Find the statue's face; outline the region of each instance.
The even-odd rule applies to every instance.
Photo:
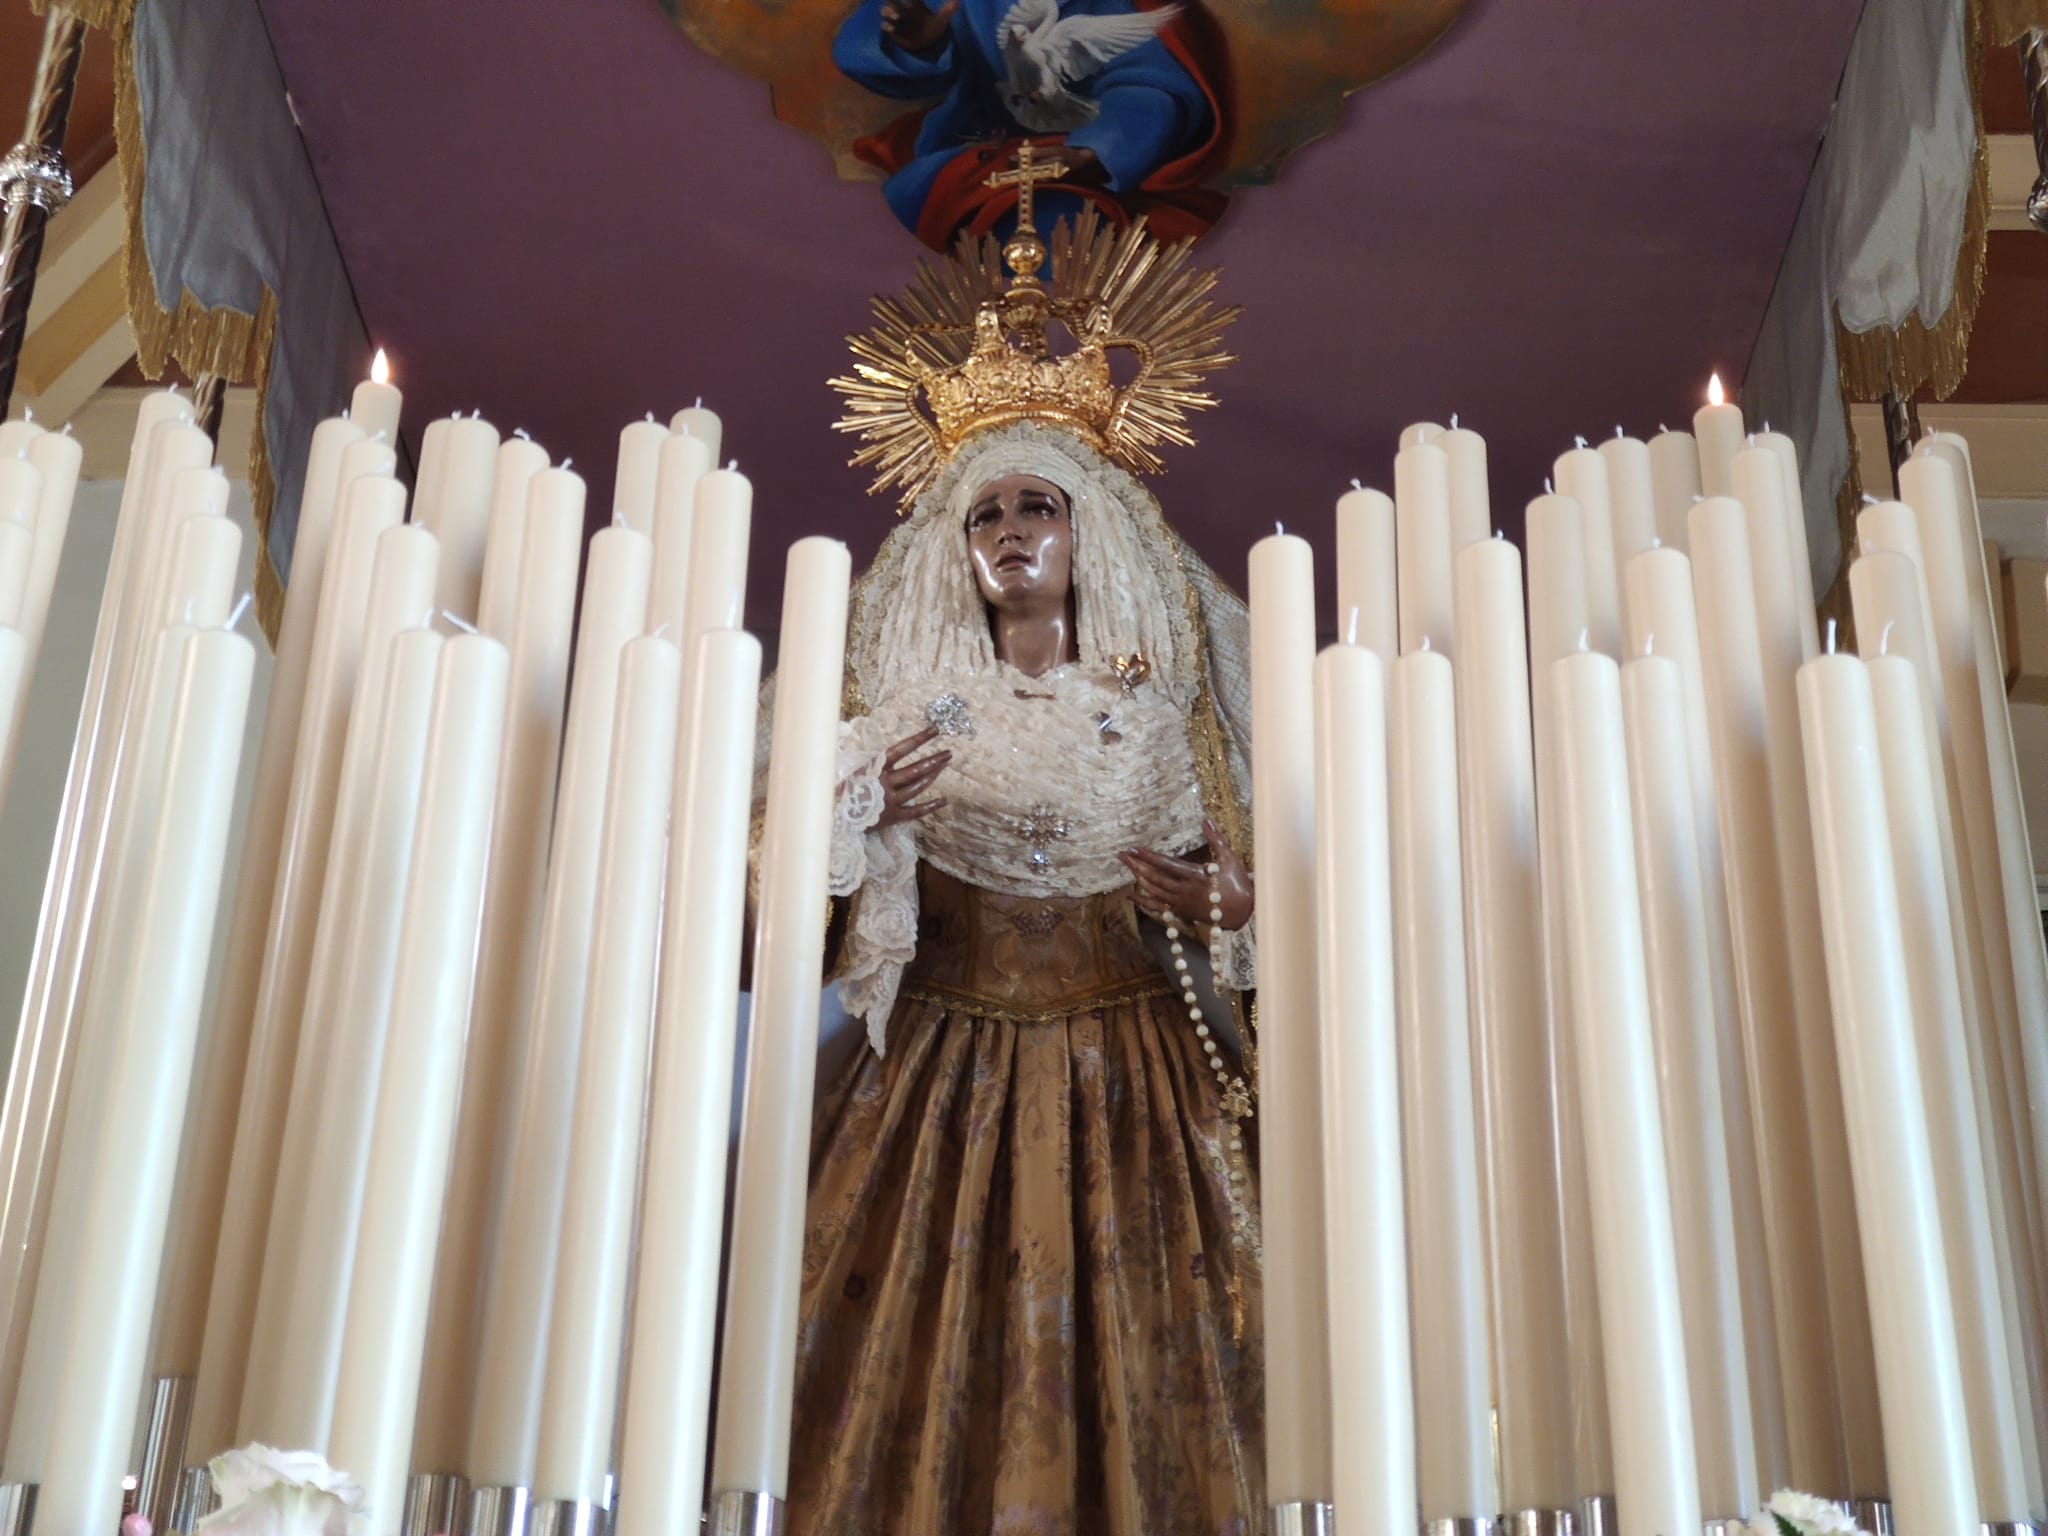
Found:
[[[991,608],[1013,611],[1065,603],[1072,581],[1073,531],[1068,495],[1047,480],[1027,474],[1011,474],[991,481],[980,490],[970,504],[966,519],[968,549],[978,586]]]

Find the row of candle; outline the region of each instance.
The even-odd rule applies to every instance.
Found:
[[[2048,1018],[2002,690],[1989,668],[1988,599],[1960,442],[1932,437],[1901,476],[1905,500],[1865,512],[1863,546],[1927,554],[1866,553],[1849,573],[1868,650],[1905,644],[1898,602],[1930,574],[1946,587],[1952,645],[1871,661],[1821,654],[1792,445],[1715,400],[1687,433],[1572,450],[1530,512],[1527,622],[1519,551],[1486,535],[1484,443],[1471,431],[1410,428],[1395,463],[1395,497],[1356,489],[1338,505],[1340,646],[1315,663],[1307,545],[1279,536],[1254,548],[1252,578],[1264,1033],[1262,1043],[1271,1496],[1373,1508],[1373,1522],[1554,1509],[1617,1494],[1623,1531],[1674,1530],[1750,1513],[1777,1483],[1896,1502],[1904,1528],[1947,1529],[2041,1513],[2038,1317],[2037,1142],[2025,1105],[2048,1077],[2023,1044]],[[1982,825],[1960,864],[1986,869],[1975,891],[1919,820],[1921,802]],[[1967,691],[1967,729],[1911,700],[1947,669]],[[1871,685],[1894,713],[1881,775],[1854,698]],[[1967,1007],[1972,967],[2027,1025],[2000,1039],[1995,1011]],[[1373,1139],[1396,1062],[1406,1159]],[[1870,985],[1872,935],[1916,972],[1915,988]],[[1320,1425],[1371,1457],[1331,1460]],[[1489,1403],[1499,1409],[1498,1485],[1486,1432]],[[1881,579],[1892,608],[1864,612]]]

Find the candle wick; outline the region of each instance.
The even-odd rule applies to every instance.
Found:
[[[648,423],[655,423],[655,417],[653,411],[647,411],[644,415],[644,420]]]
[[[728,472],[736,473],[739,468],[739,462],[736,457],[729,460],[727,466]]]
[[[1459,426],[1459,417],[1458,413],[1454,412],[1449,416],[1451,430],[1458,430]]]
[[[569,470],[573,462],[573,457],[565,457],[562,463],[559,467],[565,471]]]
[[[195,622],[195,615],[196,599],[188,598],[185,603],[184,616],[184,623],[189,626]]]
[[[1423,654],[1431,652],[1431,639],[1429,635],[1425,633],[1421,639],[1420,650]]]
[[[665,635],[672,626],[669,621],[663,621],[652,633],[652,638],[660,639]]]
[[[243,616],[253,605],[253,591],[245,589],[240,596],[224,627],[229,632],[235,630]]]
[[[33,407],[24,406],[22,420],[26,423],[32,423],[34,419]]]
[[[462,419],[462,414],[459,408],[451,410],[450,420],[458,420]]]
[[[1661,537],[1653,535],[1650,546],[1654,550],[1663,548]]]
[[[1622,426],[1618,423],[1615,429],[1615,435],[1617,440],[1625,440],[1626,435]]]
[[[1644,655],[1647,657],[1655,655],[1654,647],[1655,631],[1651,631],[1646,634],[1645,640]]]
[[[1875,495],[1866,491],[1862,495],[1862,504],[1868,506],[1878,504],[1879,500]]]
[[[519,439],[530,442],[532,440],[527,430],[523,427],[516,427],[513,431],[513,436]]]
[[[1575,435],[1574,441],[1576,449],[1584,449],[1588,447],[1588,440],[1582,435]]]
[[[1828,622],[1826,638],[1826,648],[1829,655],[1835,654],[1837,643],[1837,621],[1831,618]]]
[[[1280,521],[1276,520],[1275,524],[1276,536],[1284,536],[1284,526]]]
[[[68,437],[72,436],[72,423],[68,420],[63,426],[61,430],[61,435]]]
[[[1352,477],[1350,482],[1353,490],[1364,490],[1360,477]]]
[[[340,419],[344,421],[350,420],[351,416],[351,411],[349,407],[344,407],[341,413]]]
[[[1888,620],[1884,626],[1880,636],[1879,649],[1880,656],[1888,655],[1889,638],[1896,620]]]
[[[1577,640],[1577,651],[1582,652],[1589,651],[1589,628],[1582,628],[1579,632]]]
[[[610,525],[616,528],[625,526],[627,521],[625,510],[621,507],[615,507],[613,518]]]
[[[1659,426],[1659,434],[1667,434],[1671,431],[1666,424],[1660,421]]]
[[[1691,498],[1691,505],[1697,505],[1706,499],[1703,494],[1695,493]]]
[[[1746,445],[1753,448],[1756,444],[1756,435],[1753,431],[1746,435]]]
[[[1544,482],[1543,481],[1545,494],[1555,494],[1553,482],[1551,477],[1545,477]]]
[[[1501,528],[1497,527],[1493,530],[1493,539],[1500,540],[1504,539],[1504,532]]]
[[[702,409],[703,404],[701,395],[695,398],[693,409]]]
[[[1762,431],[1766,434],[1771,433],[1771,426],[1769,420],[1765,419],[1762,424]]]
[[[443,609],[439,611],[439,616],[464,634],[475,635],[479,633],[477,627],[469,623],[450,610]],[[429,618],[430,623],[433,615],[430,613]]]
[[[1361,610],[1359,605],[1354,604],[1349,607],[1346,640],[1348,644],[1357,644],[1361,619]]]

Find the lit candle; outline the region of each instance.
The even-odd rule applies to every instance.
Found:
[[[699,639],[689,715],[678,735],[671,859],[668,864],[656,1035],[649,1099],[639,1247],[620,1461],[622,1499],[614,1514],[618,1536],[670,1536],[679,1511],[695,1510],[703,1495],[726,1174],[761,649],[757,640],[741,631],[719,629]]]
[[[443,636],[421,627],[401,632],[390,640],[387,680],[375,702],[376,739],[363,813],[358,824],[354,883],[337,893],[343,935],[326,1037],[302,1188],[321,1209],[320,1220],[304,1223],[297,1249],[286,1256],[290,1315],[282,1334],[272,1398],[274,1434],[287,1445],[327,1446],[357,1243],[358,1225],[400,939],[399,921],[415,846],[422,775]]]
[[[498,448],[493,477],[493,492],[478,601],[477,628],[509,647],[515,629],[528,498],[534,476],[549,466],[546,451],[528,438],[516,434],[503,440]]]
[[[661,450],[671,431],[651,417],[628,424],[620,433],[614,484],[613,521],[652,537],[653,531],[657,477]]]
[[[1740,502],[1713,496],[1692,508],[1689,526],[1701,654],[1740,1009],[1753,1111],[1785,1407],[1790,1482],[1833,1498],[1849,1497],[1849,1479],[1834,1396],[1826,1278],[1797,1042],[1786,1022],[1793,1014],[1793,990],[1773,827],[1763,674],[1746,517]]]
[[[435,539],[415,524],[385,529],[377,538],[362,629],[360,660],[347,713],[346,741],[335,783],[330,851],[319,892],[303,989],[295,1000],[297,1029],[253,1316],[240,1320],[250,1335],[246,1381],[237,1423],[240,1438],[272,1444],[321,1445],[330,1403],[311,1389],[293,1335],[298,1326],[297,1265],[311,1223],[331,1221],[318,1185],[319,1110],[330,1074],[345,1061],[351,1036],[369,1026],[345,1010],[370,849],[371,818],[380,781],[380,728],[397,636],[421,623],[431,608],[438,553]]]
[[[415,506],[415,519],[438,539],[442,551],[434,601],[437,608],[470,622],[477,618],[494,494],[494,476],[501,439],[493,424],[473,417],[448,421],[442,443],[441,462],[431,503]]]
[[[1691,433],[1664,429],[1648,442],[1657,533],[1663,544],[1683,551],[1688,549],[1688,519],[1692,503],[1701,497],[1699,452]]]
[[[1506,1511],[1568,1509],[1575,1503],[1562,1239],[1544,1002],[1543,929],[1537,851],[1537,824],[1521,556],[1506,539],[1490,539],[1461,551],[1457,558],[1458,714],[1471,1010],[1483,1061],[1490,1148],[1492,1294],[1502,1503]]]
[[[1400,647],[1404,654],[1421,648],[1426,638],[1437,649],[1447,649],[1453,629],[1452,556],[1453,552],[1447,457],[1432,441],[1403,448],[1395,460],[1395,503]]]
[[[666,435],[659,447],[651,517],[654,557],[649,606],[649,632],[661,632],[664,626],[679,644],[685,635],[692,534],[698,483],[714,467],[706,442],[691,435],[678,433]]]
[[[238,759],[253,668],[253,645],[239,636],[217,630],[192,636],[179,689],[158,833],[148,858],[139,928],[126,937],[134,953],[122,1001],[102,1138],[73,1285],[77,1290],[61,1385],[52,1415],[49,1462],[38,1496],[39,1521],[50,1532],[110,1530],[120,1519],[121,1479],[130,1453],[168,1210],[234,798],[236,774],[221,767]]]
[[[828,539],[807,537],[791,547],[784,587],[782,640],[760,857],[760,892],[752,973],[754,987],[733,1211],[711,1492],[752,1492],[786,1500],[820,990],[818,978],[825,936],[829,849],[850,570],[846,546]]]
[[[1635,438],[1619,435],[1602,441],[1597,449],[1606,467],[1616,567],[1623,567],[1633,556],[1652,547],[1659,539],[1653,469],[1649,447]]]
[[[1711,988],[1712,1032],[1718,1059],[1720,1108],[1735,1230],[1733,1251],[1740,1280],[1740,1314],[1745,1341],[1756,1481],[1769,1490],[1786,1485],[1789,1476],[1784,1404],[1757,1141],[1744,1057],[1741,991],[1734,952],[1714,758],[1691,560],[1670,545],[1638,554],[1623,567],[1624,611],[1629,652],[1667,657],[1679,670],[1684,726],[1684,750],[1701,889],[1700,931]]]
[[[1691,1403],[1701,1500],[1717,1519],[1742,1519],[1760,1503],[1737,1249],[1744,1236],[1735,1219],[1722,1091],[1721,1033],[1707,943],[1706,889],[1702,877],[1682,672],[1677,661],[1653,654],[1634,657],[1620,670],[1650,1018],[1653,1027]]]
[[[471,1423],[469,1469],[476,1486],[525,1487],[532,1485],[546,1361],[546,1329],[559,1244],[577,1062],[585,1012],[608,760],[616,710],[621,651],[644,628],[652,545],[644,534],[616,525],[599,532],[591,542],[566,727],[531,1011],[525,1022],[522,1076],[505,1175],[507,1194],[497,1248],[490,1261]]]
[[[261,950],[249,963],[255,974],[241,1075],[208,1064],[209,1103],[234,1104],[215,1252],[178,1261],[173,1272],[205,1285],[204,1320],[188,1441],[194,1465],[234,1444],[269,1219],[334,814],[350,708],[359,672],[374,556],[378,537],[401,524],[405,501],[403,486],[383,474],[343,481],[307,645],[300,715],[290,748],[280,750],[289,772],[277,842],[274,885],[263,908]],[[341,455],[344,464],[359,448],[389,452],[383,445],[356,442]]]
[[[1575,499],[1581,507],[1587,639],[1589,648],[1617,659],[1621,653],[1620,601],[1612,500],[1606,461],[1597,450],[1582,446],[1568,451],[1555,461],[1553,471],[1557,493]]]
[[[357,1476],[382,1534],[397,1531],[406,1488],[435,1254],[462,1068],[465,1029],[474,986],[483,883],[505,706],[508,657],[502,644],[481,635],[453,637],[441,650],[419,805],[416,852],[405,885],[388,1035],[375,1100],[374,1123],[327,1454]]]
[[[1741,408],[1728,400],[1716,371],[1711,375],[1707,390],[1707,402],[1695,412],[1693,421],[1698,457],[1698,477],[1703,495],[1711,497],[1733,495],[1732,465],[1735,454],[1743,449],[1746,431]]]
[[[390,368],[384,349],[379,346],[372,361],[369,377],[356,385],[352,393],[348,419],[366,435],[381,433],[394,444],[397,440],[403,401],[402,392],[390,382]]]
[[[1407,1229],[1381,1227],[1395,1264],[1407,1253],[1413,1300],[1388,1300],[1389,1310],[1411,1312],[1415,1356],[1430,1363],[1412,1382],[1414,1424],[1393,1424],[1389,1456],[1398,1456],[1404,1430],[1413,1440],[1423,1520],[1468,1518],[1494,1508],[1487,1317],[1460,850],[1456,703],[1451,661],[1434,651],[1413,652],[1393,665],[1387,686],[1385,742],[1378,739],[1378,688],[1354,680],[1352,696],[1338,701],[1335,651],[1319,660],[1319,823],[1339,832],[1318,836],[1320,900],[1341,926],[1324,917],[1323,941],[1338,951],[1321,956],[1326,1050],[1336,1055],[1325,1124],[1334,1143],[1348,1123],[1348,1162],[1332,1164],[1332,1223],[1347,1206],[1336,1182],[1386,1180],[1401,1205],[1395,1170],[1406,1167]],[[1375,1308],[1373,1270],[1335,1257],[1332,1325]],[[1389,959],[1396,986],[1399,1052],[1394,1056],[1392,1022],[1373,1016],[1373,989],[1384,986]],[[1357,716],[1333,726],[1361,734],[1355,765],[1320,730],[1339,708]],[[1394,928],[1389,946],[1384,894],[1373,884],[1391,834]],[[1338,1506],[1349,1509],[1342,1469],[1354,1465],[1377,1484],[1383,1473],[1375,1457],[1339,1460]],[[1408,1401],[1406,1338],[1399,1356],[1383,1360],[1384,1378]],[[1349,1447],[1376,1442],[1338,1424],[1336,1439]],[[1397,1465],[1390,1474],[1398,1492],[1410,1474]],[[1362,834],[1380,845],[1354,858]],[[1374,765],[1384,762],[1388,787],[1382,792]],[[1331,1000],[1362,1003],[1355,1013]]]
[[[646,1079],[664,865],[674,775],[681,653],[669,639],[644,636],[623,647],[589,964],[591,980],[575,1083],[575,1097],[533,1488],[538,1499],[601,1502],[611,1462],[647,1083]]]
[[[1986,1184],[1984,1148],[1975,1094],[1962,982],[1950,919],[1950,869],[1940,833],[1946,798],[1936,792],[1941,762],[1911,661],[1879,653],[1866,658],[1882,769],[1885,821],[1890,831],[1919,1074],[1924,1095],[1938,1219],[1952,1306],[1978,1503],[1992,1522],[2022,1522],[2028,1518],[2028,1500],[2005,1315]],[[1898,562],[1897,556],[1863,557]]]
[[[1261,1044],[1261,1197],[1265,1260],[1267,1486],[1270,1503],[1331,1501],[1333,1476],[1320,1101],[1321,1066],[1315,984],[1313,688],[1315,614],[1312,555],[1304,539],[1278,533],[1255,542],[1249,558],[1253,703],[1255,864],[1260,871],[1260,917],[1257,939],[1265,1027]]]
[[[1333,646],[1314,661],[1315,950],[1321,1015],[1325,1179],[1329,1257],[1331,1438],[1348,1449],[1332,1469],[1335,1504],[1365,1530],[1412,1530],[1418,1505],[1417,1427],[1464,1441],[1464,1412],[1417,1393],[1409,1328],[1408,1234],[1404,1226],[1403,1161],[1403,1050],[1413,1039],[1397,1021],[1389,864],[1388,705],[1380,659],[1361,646]],[[1440,1447],[1446,1481],[1421,1499],[1467,1508],[1469,1454],[1461,1443]],[[1413,698],[1410,707],[1449,723],[1448,659],[1415,654],[1428,671],[1408,687],[1412,695],[1436,685],[1437,699]],[[1473,1254],[1425,1249],[1425,1271],[1441,1256],[1447,1271],[1471,1270]],[[1470,1205],[1434,1237],[1463,1237],[1477,1222]],[[1425,1355],[1444,1335],[1425,1323],[1416,1344]],[[1430,1361],[1455,1373],[1470,1348],[1457,1348],[1452,1360]],[[1431,1194],[1456,1198],[1457,1191],[1435,1186]],[[1432,983],[1445,980],[1441,955]],[[1462,1399],[1467,1379],[1448,1395]],[[1410,1099],[1410,1115],[1428,1113]]]
[[[1339,636],[1369,648],[1389,666],[1400,654],[1396,579],[1397,555],[1396,520],[1393,500],[1380,491],[1358,487],[1340,496],[1336,511],[1336,575]]]
[[[541,932],[585,515],[585,483],[568,469],[544,468],[532,477],[525,514],[524,551],[509,651],[507,715],[496,779],[496,814],[491,829],[476,988],[462,1070],[463,1080],[415,1429],[414,1462],[421,1473],[454,1474],[464,1472],[479,1347],[480,1314],[488,1265],[487,1236],[498,1227],[504,1187],[499,1174],[517,1116],[517,1058],[531,1012]]]
[[[1448,463],[1449,498],[1454,550],[1490,537],[1494,527],[1490,498],[1485,439],[1475,431],[1455,426],[1433,442],[1445,453]]]
[[[717,413],[705,407],[700,402],[678,411],[670,418],[670,430],[674,433],[686,433],[695,437],[707,445],[709,459],[714,463],[718,462],[722,447],[722,422]]]
[[[1502,1083],[1501,1093],[1532,1093],[1552,1106],[1562,1233],[1560,1276],[1566,1321],[1569,1412],[1560,1428],[1570,1436],[1575,1495],[1565,1505],[1613,1492],[1613,1473],[1600,1316],[1590,1258],[1594,1243],[1578,1078],[1572,1061],[1571,1022],[1576,1014],[1568,952],[1565,908],[1562,785],[1558,722],[1552,689],[1535,685],[1561,657],[1574,654],[1590,632],[1587,548],[1590,542],[1582,504],[1568,495],[1547,495],[1530,502],[1525,516],[1529,546],[1529,662],[1538,808],[1539,867],[1544,946],[1545,1072],[1534,1086]]]
[[[1805,656],[1798,587],[1793,578],[1784,523],[1783,471],[1775,453],[1760,447],[1737,452],[1730,473],[1747,514],[1751,576],[1757,615],[1775,839],[1806,1109],[1806,1131],[1812,1143],[1837,1397],[1853,1497],[1882,1497],[1885,1491],[1884,1444],[1871,1358],[1867,1285],[1859,1254],[1843,1099],[1830,1088],[1838,1079],[1827,987],[1806,778],[1803,770],[1795,675]]]
[[[1585,652],[1556,662],[1549,673],[1559,728],[1567,925],[1575,1012],[1573,1034],[1592,1196],[1594,1250],[1611,1415],[1617,1508],[1623,1532],[1689,1532],[1702,1526],[1685,1348],[1635,862],[1632,848],[1619,669],[1610,657]]]
[[[1978,1524],[1960,1367],[1912,1018],[1913,1009],[1870,682],[1865,662],[1830,653],[1802,665],[1798,675],[1798,701],[1813,812],[1813,836],[1822,885],[1823,928],[1839,1050],[1840,1087],[1846,1106],[1864,1264],[1883,1282],[1871,1287],[1874,1356],[1881,1401],[1890,1497],[1901,1531],[1972,1531]]]
[[[698,640],[710,630],[742,627],[744,619],[751,527],[752,486],[746,477],[733,469],[707,471],[698,482],[689,544],[687,593],[681,642],[684,651],[683,698],[692,697],[694,660]]]

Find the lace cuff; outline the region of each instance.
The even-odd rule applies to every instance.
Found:
[[[838,981],[841,999],[848,1012],[866,1019],[868,1037],[878,1056],[884,1052],[887,1027],[906,964],[913,957],[918,919],[915,834],[908,822],[877,829],[885,799],[880,777],[885,751],[862,747],[852,722],[841,725],[838,766],[839,790],[835,804],[828,888],[835,897],[860,893],[849,915]]]
[[[1215,980],[1219,986],[1242,992],[1256,990],[1256,913],[1238,930],[1221,930],[1215,935],[1214,954],[1218,972]]]
[[[867,876],[868,833],[874,828],[886,804],[880,776],[884,762],[883,752],[862,747],[851,722],[842,722],[839,728],[838,789],[834,809],[827,889],[832,896],[848,896],[861,887]]]

